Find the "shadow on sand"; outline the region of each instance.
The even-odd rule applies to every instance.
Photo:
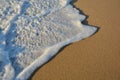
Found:
[[[79,0],[73,0],[69,3],[73,5],[73,7],[74,7],[81,12],[79,13],[82,14],[86,16],[86,18],[83,22],[82,20],[82,24],[83,24],[87,25],[96,27],[97,29],[95,33],[93,35],[97,33],[100,29],[98,26],[90,25],[89,25],[87,19],[90,17],[87,15],[81,10],[74,5],[74,3],[78,1]],[[50,61],[56,57],[56,56],[57,55],[62,51],[68,46],[72,44],[72,43],[69,44],[61,48],[57,53],[57,54],[55,55],[49,60],[45,63],[43,63],[45,64],[41,66],[36,69],[31,75],[28,80],[34,80],[32,78],[38,70]],[[91,36],[92,36],[92,35],[91,34]],[[84,39],[83,38],[83,40],[84,40]]]

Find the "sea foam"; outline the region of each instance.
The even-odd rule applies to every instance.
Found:
[[[90,26],[82,24],[81,23],[86,17],[80,13],[77,9],[73,7],[70,3],[71,0],[0,0],[0,80],[24,80],[28,79],[35,69],[36,69],[45,63],[51,58],[55,55],[56,55],[59,50],[66,45],[76,41],[78,41],[90,36],[94,33],[96,32],[97,28]]]

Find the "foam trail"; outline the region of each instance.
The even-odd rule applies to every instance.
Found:
[[[96,32],[97,28],[94,27],[81,24],[81,22],[87,17],[79,13],[79,11],[73,7],[70,3],[71,0],[20,0],[12,0],[10,1],[4,1],[5,8],[4,6],[4,9],[1,5],[0,10],[0,14],[2,14],[2,17],[0,17],[1,22],[0,25],[1,32],[0,35],[0,63],[4,64],[0,67],[1,73],[0,71],[0,80],[25,80],[29,78],[32,73],[36,69],[41,66],[56,54],[59,50],[61,48],[66,45],[76,41],[78,41],[90,36]],[[8,19],[4,20],[4,17]],[[3,77],[1,77],[2,74]]]

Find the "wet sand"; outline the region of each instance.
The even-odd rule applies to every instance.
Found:
[[[74,3],[75,6],[81,10],[90,17],[87,19],[88,23],[88,24],[100,27],[99,31],[94,35],[86,39],[72,44],[66,47],[55,57],[48,63],[43,66],[35,72],[31,78],[31,80],[120,80],[120,0],[76,0]],[[85,21],[83,22],[87,24],[87,22]]]

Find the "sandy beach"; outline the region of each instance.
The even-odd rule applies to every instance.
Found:
[[[33,80],[120,80],[120,19],[120,0],[74,0],[74,3],[75,7],[81,10],[88,16],[87,21],[84,21],[83,23],[99,27],[100,28],[98,32],[94,35],[88,38],[78,42],[72,44],[66,47],[55,57],[49,62],[40,68],[34,73],[30,79]]]

